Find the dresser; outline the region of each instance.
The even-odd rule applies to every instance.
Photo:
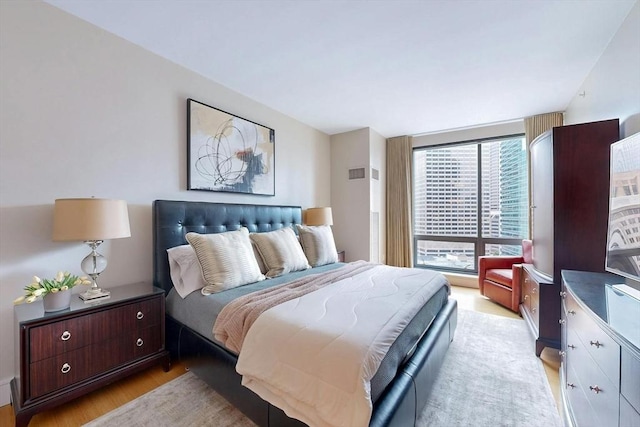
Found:
[[[640,301],[617,288],[617,284],[624,284],[624,278],[610,274],[563,270],[562,275],[562,317],[560,321],[562,333],[560,380],[565,422],[567,426],[581,427],[585,426],[632,427],[640,426]]]
[[[165,311],[165,292],[149,283],[138,283],[111,288],[110,298],[89,303],[84,302],[75,294],[69,309],[45,314],[41,301],[14,307],[15,327],[16,368],[15,377],[11,382],[11,397],[16,417],[16,427],[26,426],[34,414],[67,402],[114,381],[158,363],[162,363],[165,371],[169,370],[169,354],[165,347],[164,331]]]
[[[604,271],[608,213],[609,171],[610,144],[619,139],[619,121],[610,120],[565,126],[555,127],[536,138],[530,145],[531,173],[531,231],[533,246],[533,264],[528,266],[523,280],[529,280],[537,296],[521,291],[521,312],[536,340],[536,353],[538,357],[545,347],[560,348],[560,306],[561,270]],[[537,300],[536,314],[527,308],[526,295]]]

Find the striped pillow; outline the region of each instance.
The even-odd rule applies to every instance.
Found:
[[[267,269],[266,276],[270,278],[279,276],[290,272],[308,269],[310,266],[297,238],[292,228],[287,227],[278,230],[264,233],[253,233],[249,236],[255,244],[264,264]]]
[[[266,279],[261,273],[251,245],[248,229],[244,227],[236,231],[203,235],[191,232],[186,234],[186,239],[194,249],[202,271],[202,275],[207,285],[200,291],[205,295]]]
[[[309,226],[297,225],[301,243],[305,254],[311,266],[315,267],[338,262],[338,256],[334,239],[330,225],[314,226]]]

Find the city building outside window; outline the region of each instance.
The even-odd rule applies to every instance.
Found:
[[[521,255],[521,240],[529,236],[528,179],[525,135],[517,135],[495,139],[416,148],[413,152],[413,206],[414,266],[471,273],[477,272],[477,257],[481,255]]]

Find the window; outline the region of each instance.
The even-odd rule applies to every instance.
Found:
[[[414,265],[443,270],[467,272],[477,272],[477,257],[481,255],[521,255],[521,240],[529,235],[528,182],[525,137],[519,135],[496,139],[418,148],[413,151],[414,177],[413,187],[414,215],[413,221],[414,241]]]

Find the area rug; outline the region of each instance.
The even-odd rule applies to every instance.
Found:
[[[532,339],[523,320],[460,310],[455,338],[446,356],[443,367],[435,383],[429,402],[421,414],[417,426],[422,427],[486,426],[525,427],[558,427],[562,425],[541,361],[535,356]],[[187,373],[87,424],[90,427],[116,426],[157,427],[181,426],[254,427],[253,423],[224,399],[191,373]]]

